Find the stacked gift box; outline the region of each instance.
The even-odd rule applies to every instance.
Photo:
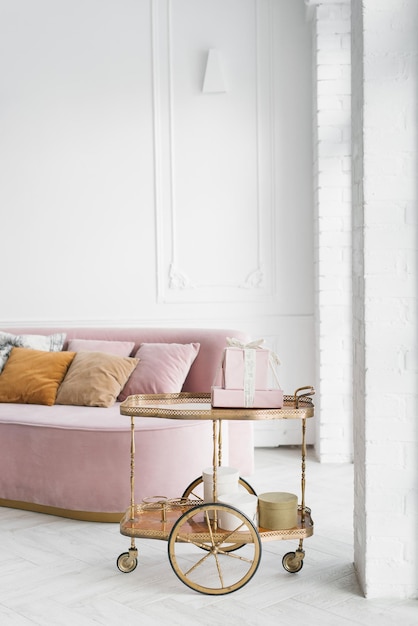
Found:
[[[260,341],[244,345],[234,340],[229,340],[229,345],[224,351],[221,370],[222,374],[221,384],[212,386],[212,403],[213,407],[238,408],[242,407],[249,408],[281,408],[283,404],[283,391],[279,388],[269,389],[269,372],[273,370],[277,361],[269,350],[259,347]]]

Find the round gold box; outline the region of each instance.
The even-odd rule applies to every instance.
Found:
[[[298,500],[295,494],[284,492],[268,492],[258,496],[259,520],[259,527],[271,530],[281,530],[293,528],[297,525],[297,516]]]

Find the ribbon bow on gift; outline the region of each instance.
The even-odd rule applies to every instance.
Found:
[[[235,338],[227,338],[226,339],[228,347],[237,347],[243,349],[256,349],[261,347],[264,342],[264,339],[260,339],[249,342],[246,344]],[[271,361],[277,365],[281,364],[277,354],[270,350],[269,352]]]
[[[228,347],[237,347],[243,349],[256,349],[260,347],[264,343],[264,339],[260,339],[252,341],[246,344],[235,338],[230,338],[226,337]]]

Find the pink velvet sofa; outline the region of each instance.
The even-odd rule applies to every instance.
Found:
[[[82,520],[117,522],[128,506],[130,499],[130,419],[120,414],[120,402],[108,408],[79,406],[0,403],[0,505],[48,513]],[[170,497],[179,497],[186,487],[212,463],[212,422],[145,418],[136,418],[136,464],[135,497],[138,502],[143,498],[158,495]],[[134,355],[141,343],[200,343],[200,349],[181,390],[192,392],[208,392],[213,382],[228,336],[248,340],[244,334],[234,330],[151,328],[4,328],[0,330],[18,335],[66,333],[65,350],[71,338],[135,342]],[[253,432],[251,422],[224,422],[223,464],[235,467],[245,476],[253,472]]]

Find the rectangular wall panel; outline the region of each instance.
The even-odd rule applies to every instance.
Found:
[[[168,1],[154,6],[153,31],[156,177],[158,190],[157,205],[158,295],[161,302],[249,301],[272,296],[274,270],[272,245],[273,217],[271,202],[271,121],[270,38],[269,3],[252,0],[210,3],[194,0]],[[216,50],[225,84],[224,93],[206,93],[202,90],[209,50]]]

